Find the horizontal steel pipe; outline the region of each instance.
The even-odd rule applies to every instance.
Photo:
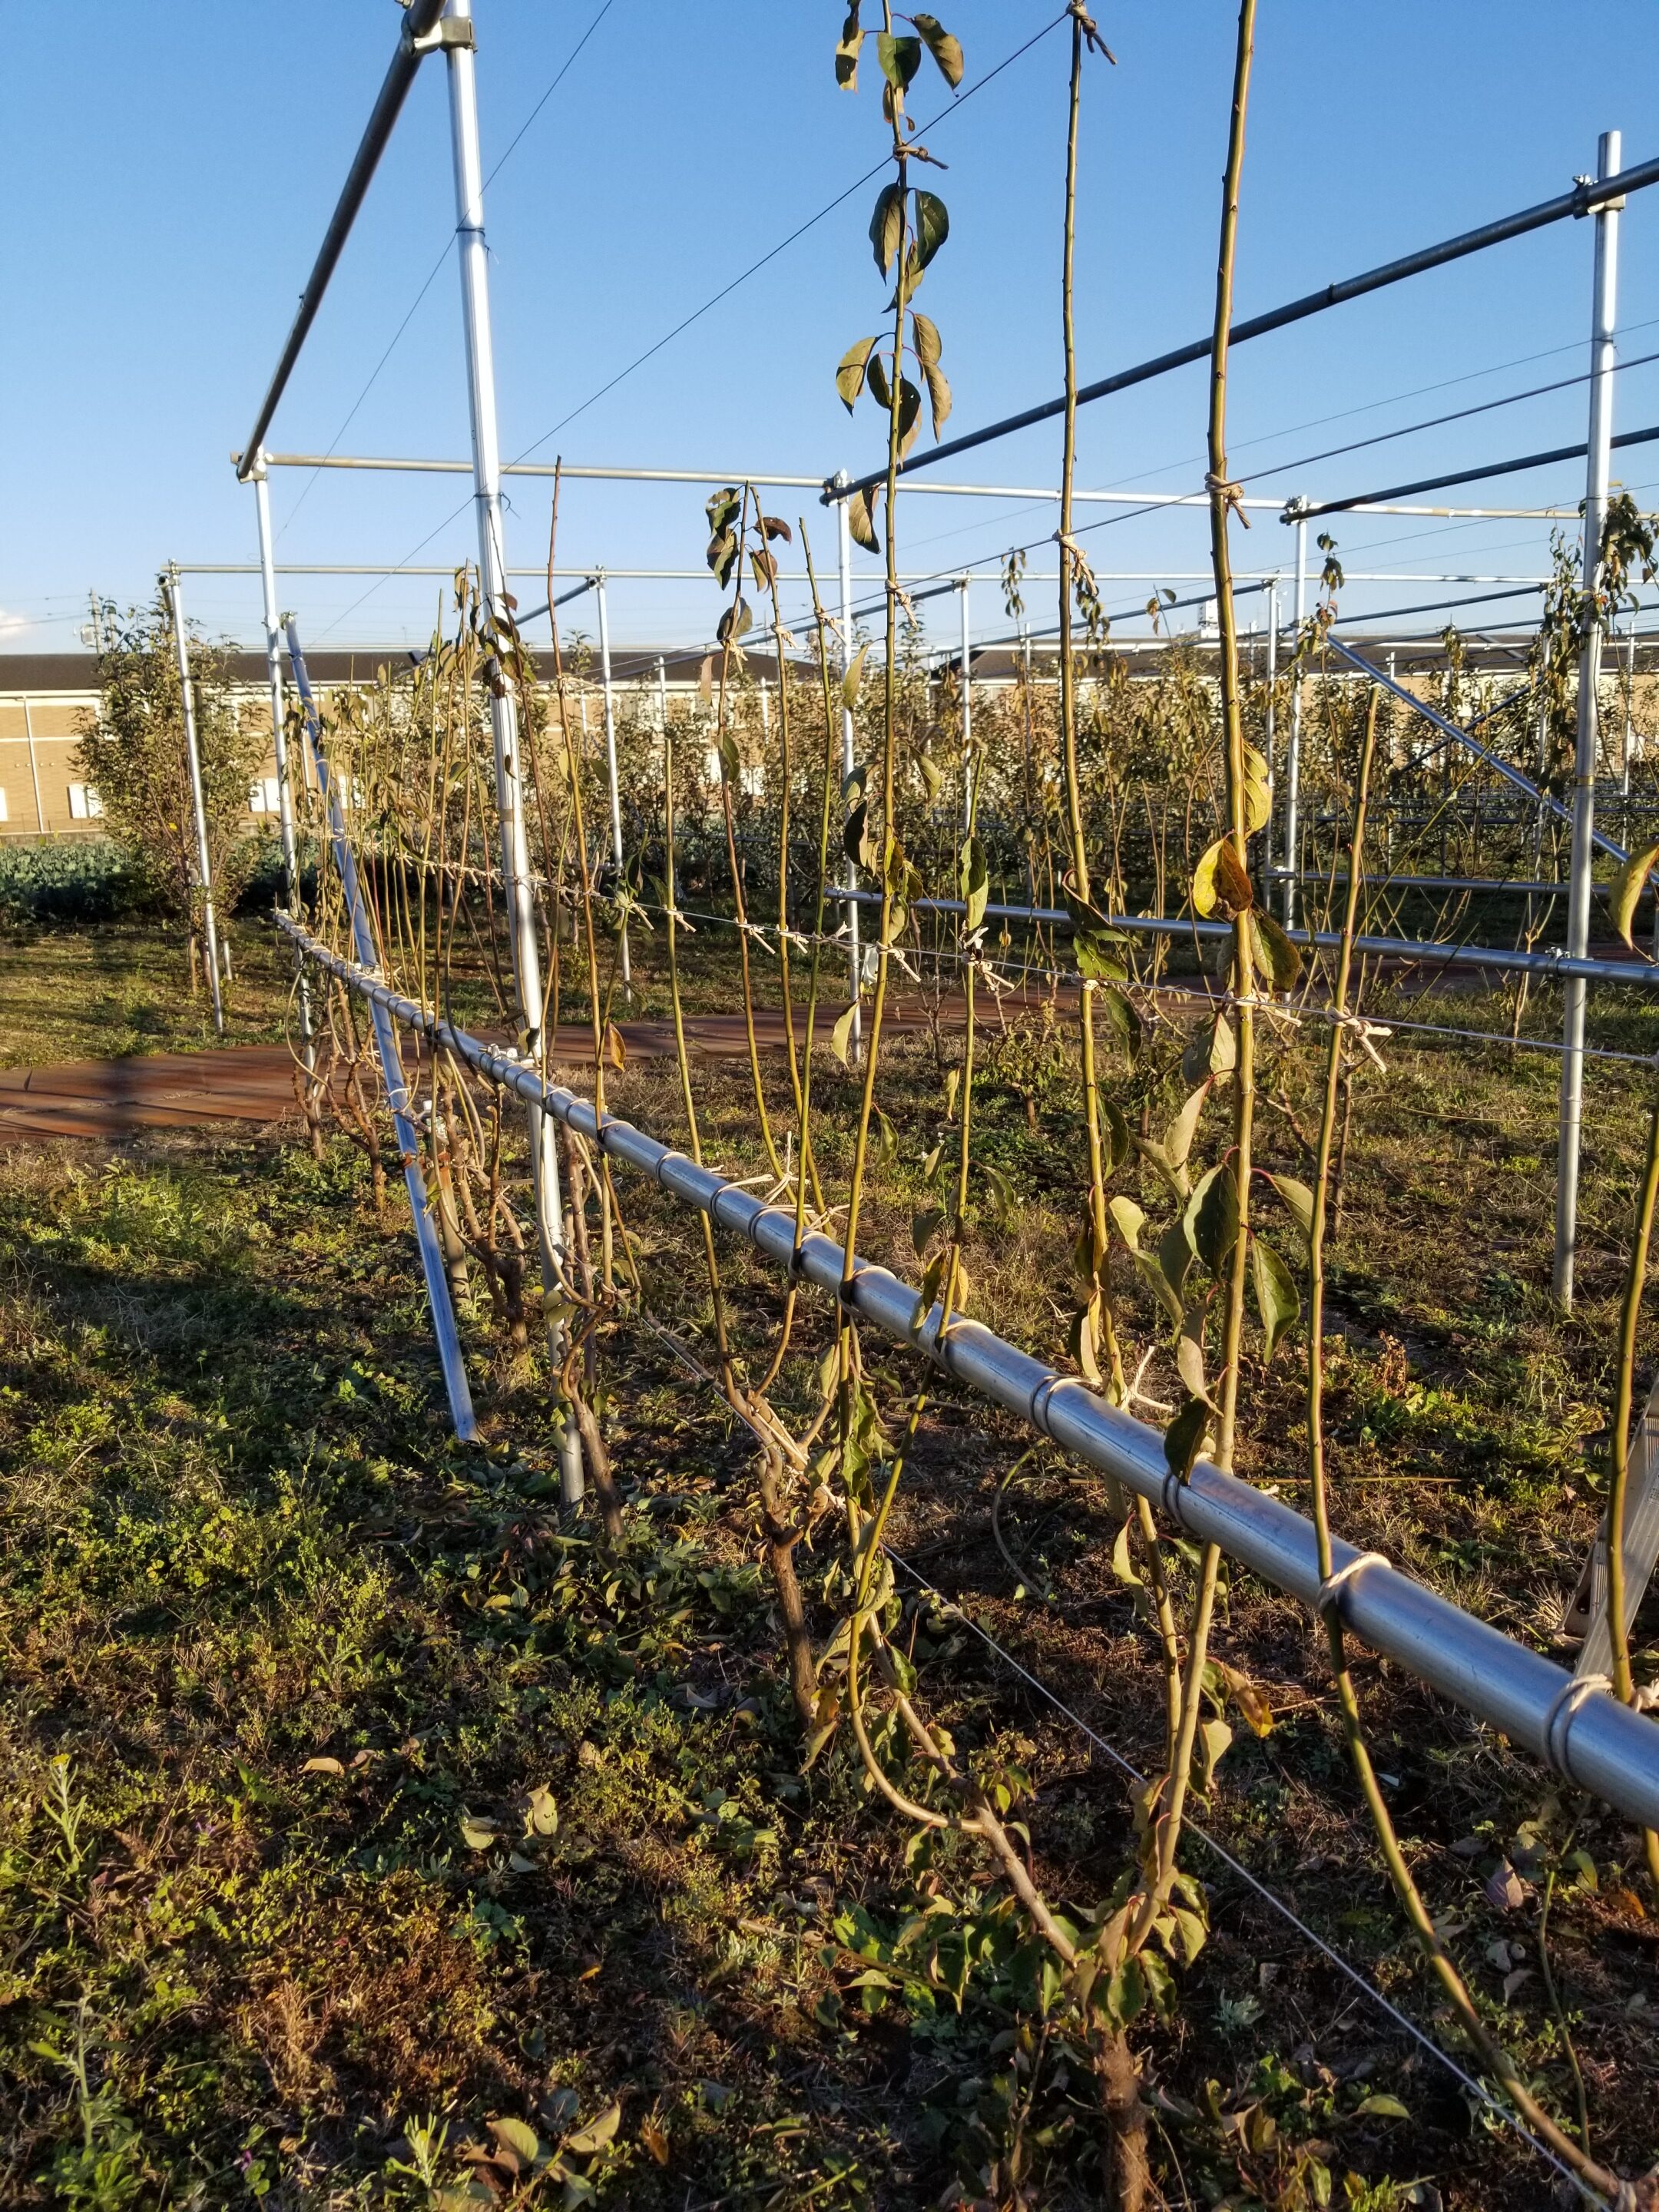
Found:
[[[1231,325],[1229,346],[1237,345],[1366,295],[1560,221],[1586,216],[1628,193],[1659,183],[1659,159],[1632,167],[1604,179],[1577,181],[1572,191],[1355,276]],[[1062,415],[1067,404],[1063,395],[915,453],[898,465],[903,475]],[[1075,404],[1086,404],[1211,357],[1212,333],[1079,388]],[[886,478],[884,467],[851,481],[826,483],[823,494],[827,503],[872,488]]]
[[[1183,1482],[1168,1468],[1161,1434],[976,1322],[958,1317],[943,1333],[940,1307],[922,1313],[918,1291],[887,1268],[858,1260],[844,1291],[842,1247],[817,1232],[795,1243],[793,1218],[617,1118],[599,1118],[592,1105],[510,1056],[459,1031],[322,945],[287,915],[277,921],[306,954],[375,1005],[544,1109],[608,1155],[635,1168],[787,1270],[847,1304],[858,1317],[921,1354],[1057,1444],[1160,1506],[1176,1524],[1310,1608],[1318,1609],[1322,1591],[1315,1528],[1288,1504],[1200,1459]],[[1543,1759],[1558,1772],[1646,1827],[1659,1826],[1659,1726],[1601,1691],[1576,1685],[1566,1671],[1440,1597],[1382,1559],[1337,1540],[1333,1561],[1341,1581],[1328,1595],[1347,1629],[1430,1686]]]
[[[1470,945],[1455,945],[1378,936],[1356,935],[1352,946],[1357,952],[1414,963],[1467,967],[1486,971],[1582,979],[1587,981],[1659,988],[1659,963],[1574,958],[1555,949],[1528,952]],[[1233,936],[1231,924],[1186,917],[1116,915],[1110,917],[1111,927],[1130,933],[1218,941]],[[988,919],[1024,920],[1044,927],[1070,930],[1072,920],[1064,909],[991,902],[983,909]],[[1284,933],[1296,945],[1322,951],[1338,951],[1342,941],[1340,933],[1291,928]],[[910,903],[913,912],[959,913],[964,911],[963,901],[920,897]],[[880,906],[878,893],[832,890],[826,895],[835,901]]]

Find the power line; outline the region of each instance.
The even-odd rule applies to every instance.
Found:
[[[515,457],[522,462],[716,307],[886,169],[889,161],[884,157],[708,299]],[[1048,22],[978,80],[921,130],[932,131],[959,112],[960,108],[1069,18],[1064,13]],[[470,497],[447,514],[387,575],[368,590],[318,636],[326,636],[454,521],[471,504]]]
[[[390,359],[454,246],[453,232],[393,335],[327,447],[325,459],[331,457]],[[485,179],[484,190],[492,185],[616,2],[604,0],[586,28]],[[321,470],[313,470],[277,535],[279,542],[318,480]]]

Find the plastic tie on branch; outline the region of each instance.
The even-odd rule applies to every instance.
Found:
[[[1380,1073],[1387,1073],[1386,1066],[1372,1042],[1372,1038],[1389,1038],[1394,1031],[1386,1025],[1378,1024],[1352,1012],[1328,1009],[1324,1017],[1335,1028],[1351,1034]]]
[[[1204,489],[1212,497],[1220,496],[1229,512],[1236,513],[1243,527],[1248,530],[1250,526],[1249,517],[1244,509],[1242,483],[1210,473],[1206,473],[1204,481]]]
[[[1340,1598],[1344,1587],[1364,1567],[1375,1565],[1391,1567],[1391,1563],[1383,1554],[1372,1551],[1360,1553],[1322,1580],[1314,1601],[1314,1609],[1320,1618],[1328,1623],[1334,1610],[1341,1626]]]

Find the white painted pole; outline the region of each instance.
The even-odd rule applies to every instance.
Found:
[[[210,856],[187,637],[177,567],[170,566],[164,580],[169,605],[181,690],[182,714],[196,832],[198,885],[202,894],[207,965],[210,980],[216,1031],[223,1034],[224,1022],[216,920],[213,899]]]
[[[602,688],[613,860],[619,894],[622,888],[624,860],[614,714],[605,574],[600,570],[594,579],[598,611]],[[630,952],[625,918],[620,937],[620,972],[624,988],[631,988]],[[586,698],[584,695],[584,720],[586,714]]]
[[[1264,719],[1264,748],[1267,766],[1267,817],[1264,826],[1263,880],[1270,885],[1273,859],[1274,811],[1277,770],[1276,752],[1276,683],[1279,617],[1278,587],[1276,579],[1267,586],[1267,693]]]
[[[33,793],[37,817],[37,831],[44,837],[46,829],[40,787],[29,696],[24,694],[21,702]]]
[[[964,838],[970,833],[972,823],[972,796],[973,782],[970,762],[972,730],[971,638],[970,578],[965,574],[959,582],[961,626],[961,678],[960,682],[961,744],[963,767],[963,817]]]
[[[301,919],[301,897],[291,778],[285,724],[283,667],[283,642],[276,592],[267,471],[261,454],[252,473],[255,493],[274,751],[276,771],[280,841],[283,863],[285,904],[289,912]],[[308,973],[303,959],[296,957],[299,1018],[302,1062],[309,1076],[314,1074],[315,1054]]]
[[[1581,582],[1587,599],[1599,590],[1610,464],[1615,344],[1619,200],[1596,212],[1586,489],[1582,540]],[[1601,628],[1591,598],[1579,665],[1566,950],[1571,958],[1585,957],[1589,939],[1595,780],[1598,758],[1598,700]],[[1582,1121],[1585,982],[1571,977],[1565,984],[1564,1051],[1560,1091],[1553,1285],[1555,1297],[1565,1311],[1572,1310]],[[1598,181],[1617,172],[1621,152],[1619,131],[1601,133],[1598,147]]]
[[[504,622],[507,582],[500,485],[501,470],[490,319],[471,0],[447,0],[442,24],[448,81],[459,260],[462,290],[481,586],[485,614],[491,623]],[[532,1065],[544,1074],[544,992],[520,757],[517,705],[505,660],[490,703],[506,904],[522,1025],[520,1048]],[[565,1243],[554,1122],[532,1101],[528,1118],[544,1296],[557,1296],[564,1273]],[[566,1408],[559,1448],[562,1499],[568,1505],[580,1502],[585,1486],[580,1440],[574,1418]],[[562,1331],[549,1329],[550,1355],[561,1361]]]
[[[844,680],[853,659],[853,601],[849,502],[843,499],[836,502],[841,636],[840,667]],[[849,947],[849,998],[854,1009],[850,1034],[850,1055],[855,1057],[861,1048],[861,957],[858,907],[849,902],[845,910]],[[843,781],[851,775],[855,764],[855,731],[853,708],[843,699],[842,715],[842,763]],[[849,892],[857,890],[857,866],[849,857],[845,863],[844,885]]]
[[[1302,674],[1299,662],[1291,698],[1291,726],[1287,747],[1283,913],[1286,927],[1295,926],[1300,866],[1299,805],[1300,742],[1302,714]],[[1296,545],[1295,637],[1299,647],[1306,610],[1306,520],[1298,515],[1295,527]]]

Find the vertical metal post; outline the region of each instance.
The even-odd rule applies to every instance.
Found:
[[[1629,614],[1626,641],[1626,662],[1620,760],[1620,796],[1627,801],[1630,796],[1633,730],[1633,696],[1636,645],[1636,611],[1632,606]],[[1627,844],[1632,842],[1627,825],[1622,841]]]
[[[601,675],[613,861],[619,894],[622,888],[624,860],[613,702],[605,574],[600,570],[594,578],[599,636]],[[631,987],[630,951],[625,915],[620,936],[620,975],[625,989]],[[583,703],[585,726],[586,696]]]
[[[1270,900],[1273,853],[1274,811],[1277,773],[1276,751],[1276,686],[1279,611],[1277,579],[1267,584],[1267,692],[1264,718],[1264,750],[1267,762],[1267,813],[1264,826],[1263,880],[1269,887],[1267,894]]]
[[[961,746],[963,766],[963,822],[964,838],[970,833],[972,823],[972,778],[970,761],[972,732],[970,579],[965,573],[959,581],[961,629],[961,678],[960,683]]]
[[[659,714],[659,732],[665,736],[668,729],[669,705],[665,658],[659,654],[655,662]]]
[[[442,23],[449,94],[458,251],[463,303],[481,585],[486,617],[505,625],[507,591],[496,413],[471,0],[447,0]],[[490,701],[506,908],[523,1026],[522,1051],[540,1074],[545,1075],[543,981],[519,748],[517,703],[504,662]],[[555,1126],[538,1102],[530,1103],[528,1122],[544,1295],[550,1297],[559,1287],[566,1259]],[[566,1408],[559,1448],[562,1498],[568,1505],[580,1501],[585,1487],[580,1438],[574,1417]],[[556,1364],[561,1359],[562,1331],[549,1330],[550,1351]]]
[[[1614,361],[1620,201],[1598,210],[1595,218],[1587,473],[1581,560],[1581,581],[1587,612],[1578,677],[1567,936],[1567,954],[1582,959],[1588,950],[1595,778],[1597,764],[1601,626],[1594,599],[1601,580],[1601,544],[1608,489]],[[1568,979],[1565,986],[1564,1051],[1560,1089],[1553,1288],[1558,1303],[1571,1312],[1573,1298],[1583,1095],[1583,1060],[1586,987],[1583,977]],[[1598,179],[1616,172],[1620,159],[1620,133],[1601,133],[1598,146]]]
[[[41,793],[29,696],[24,693],[22,699],[25,736],[30,769],[33,793],[36,810],[38,834],[45,836],[46,830]]]
[[[188,644],[177,566],[170,563],[164,579],[173,632],[181,690],[182,714],[196,832],[198,884],[202,894],[207,965],[210,980],[216,1031],[222,1035],[224,1022],[216,920],[213,900],[210,857]]]
[[[840,666],[844,684],[853,659],[853,605],[850,519],[848,501],[844,497],[836,503],[838,538],[839,602],[841,633]],[[861,956],[859,907],[849,898],[845,911],[849,951],[849,999],[854,1009],[850,1031],[850,1056],[856,1057],[861,1048]],[[855,735],[853,708],[843,695],[842,714],[842,763],[844,782],[855,766]],[[850,894],[857,890],[857,866],[849,857],[845,863],[844,886]],[[845,471],[837,472],[837,484],[846,483]]]
[[[286,738],[282,654],[283,640],[275,576],[267,469],[262,450],[252,474],[255,493],[273,738],[278,795],[279,833],[283,865],[285,907],[291,915],[300,916],[301,897],[291,778]],[[296,959],[301,1059],[308,1075],[314,1075],[315,1053],[308,976],[302,957]]]
[[[759,705],[763,744],[769,746],[770,731],[770,720],[768,681],[764,676],[758,678]]]
[[[1287,747],[1285,827],[1285,865],[1283,915],[1287,927],[1296,924],[1301,863],[1299,823],[1299,786],[1303,677],[1299,659],[1291,690],[1290,729]],[[1294,604],[1295,640],[1299,649],[1306,611],[1306,519],[1298,513],[1296,522],[1296,581]]]
[[[478,1433],[434,1217],[429,1205],[419,1155],[419,1139],[410,1113],[410,1099],[392,1017],[373,1000],[370,1004],[385,1091],[399,1148],[425,1287],[455,1434],[463,1441],[475,1441]],[[328,771],[317,714],[297,632],[291,618],[287,628],[288,650],[304,712],[307,738],[316,777],[327,811],[335,860],[349,914],[356,957],[359,965],[378,973],[380,965],[361,890],[341,799]]]

